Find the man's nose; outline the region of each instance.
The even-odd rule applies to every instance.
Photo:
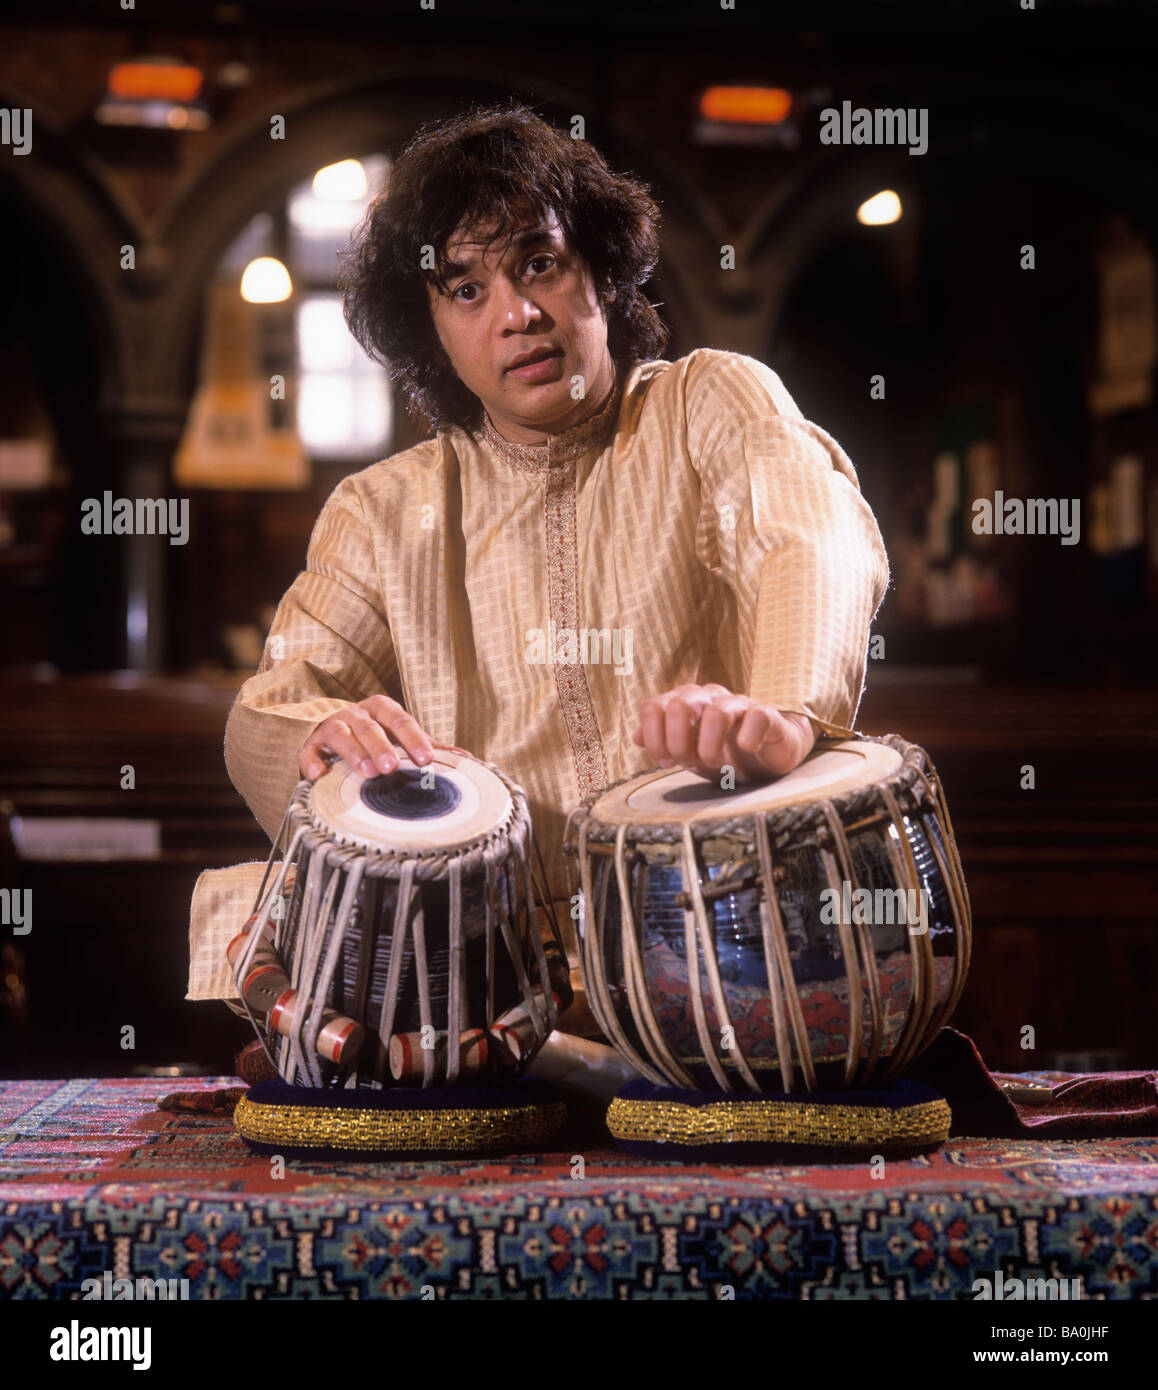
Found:
[[[521,287],[500,281],[498,293],[498,308],[500,325],[518,330],[524,328],[541,316],[541,311],[533,298],[526,293]]]

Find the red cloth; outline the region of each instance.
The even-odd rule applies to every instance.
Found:
[[[190,1091],[170,1093],[157,1100],[157,1108],[161,1110],[220,1115],[232,1115],[238,1101],[248,1091],[247,1086],[206,1091]]]
[[[158,1100],[158,1108],[163,1110],[225,1115],[232,1115],[238,1101],[246,1093],[248,1086],[262,1080],[274,1078],[277,1074],[270,1064],[260,1041],[255,1040],[242,1048],[235,1059],[235,1068],[238,1075],[248,1085],[209,1091],[174,1092]]]
[[[908,1068],[905,1078],[929,1083],[945,1096],[953,1113],[951,1134],[993,1138],[1041,1137],[1046,1138],[1090,1138],[1158,1135],[1158,1072],[1144,1071],[1102,1073],[1071,1077],[1052,1087],[1047,1105],[1018,1104],[1002,1090],[1002,1082],[1024,1080],[1013,1073],[990,1073],[970,1037],[946,1027],[926,1052]]]
[[[236,1073],[251,1086],[259,1081],[277,1078],[277,1073],[269,1060],[261,1041],[256,1039],[241,1049],[235,1060]]]

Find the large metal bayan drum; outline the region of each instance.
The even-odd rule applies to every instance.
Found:
[[[928,1045],[950,1015],[964,986],[971,945],[970,907],[943,793],[930,760],[921,748],[891,736],[821,743],[799,768],[773,782],[727,791],[684,769],[633,776],[589,797],[572,813],[566,848],[578,856],[582,894],[582,966],[591,1007],[608,1037],[637,1069],[656,1083],[698,1090],[812,1091],[889,1082]]]
[[[245,928],[227,949],[239,991],[281,1079],[305,1086],[362,1086],[483,1084],[499,1072],[521,1072],[554,1026],[565,960],[561,946],[544,945],[535,919],[529,814],[523,791],[495,766],[441,747],[424,768],[404,757],[394,773],[366,778],[339,759],[316,783],[299,782],[273,850],[284,844],[284,855]]]

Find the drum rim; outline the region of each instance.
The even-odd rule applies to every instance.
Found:
[[[300,780],[290,800],[289,819],[302,829],[302,844],[311,850],[329,849],[341,855],[364,858],[364,874],[377,877],[398,878],[407,864],[413,866],[414,879],[421,881],[442,880],[449,876],[451,863],[457,863],[464,874],[478,871],[489,860],[502,859],[513,847],[526,845],[531,832],[529,807],[524,789],[498,766],[473,755],[458,754],[458,761],[467,761],[480,765],[499,779],[509,794],[510,804],[504,817],[486,834],[455,847],[440,847],[430,851],[384,848],[368,845],[359,837],[347,835],[320,820],[311,805],[311,794],[316,783],[308,778]]]
[[[603,820],[594,814],[595,805],[611,792],[650,774],[632,773],[585,796],[569,817],[565,840],[565,853],[576,853],[580,842],[578,827],[585,824],[587,842],[614,844],[621,831],[628,840],[645,843],[679,843],[688,829],[693,839],[700,842],[750,836],[756,818],[763,818],[778,849],[808,834],[813,828],[825,825],[825,806],[830,806],[842,819],[879,805],[881,787],[888,787],[899,800],[916,801],[914,785],[927,786],[927,775],[935,770],[925,749],[895,734],[873,736],[859,733],[855,737],[835,740],[817,751],[826,751],[854,741],[885,745],[901,755],[901,765],[896,771],[876,781],[827,797],[821,796],[802,802],[765,810],[753,809],[731,816],[628,822]]]

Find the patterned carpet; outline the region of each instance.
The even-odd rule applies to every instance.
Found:
[[[890,1164],[875,1178],[866,1164],[762,1168],[694,1166],[625,1158],[607,1149],[516,1158],[445,1163],[287,1163],[284,1178],[246,1149],[226,1117],[156,1110],[165,1081],[82,1080],[0,1082],[0,1298],[77,1299],[83,1279],[105,1274],[188,1280],[190,1298],[452,1299],[970,1299],[976,1278],[1082,1278],[1085,1298],[1130,1299],[1158,1297],[1158,1138],[1047,1140],[953,1139],[932,1156]],[[179,1083],[191,1091],[237,1084],[235,1077]]]

